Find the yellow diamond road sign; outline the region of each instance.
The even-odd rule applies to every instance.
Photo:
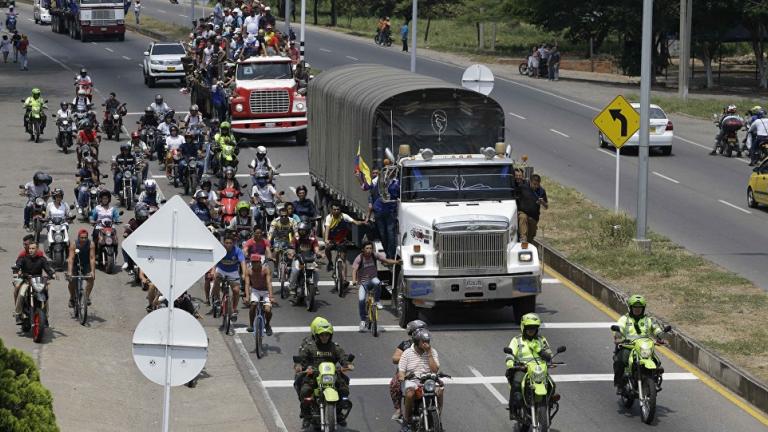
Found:
[[[593,119],[593,123],[602,133],[617,149],[622,147],[638,130],[640,126],[640,117],[638,113],[623,96],[619,95],[609,104]]]

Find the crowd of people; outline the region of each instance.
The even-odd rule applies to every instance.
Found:
[[[559,81],[559,71],[561,59],[561,54],[556,44],[542,44],[539,46],[533,46],[531,51],[527,59],[527,75],[534,78],[546,78],[551,81]]]

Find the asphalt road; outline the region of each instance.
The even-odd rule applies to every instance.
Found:
[[[561,358],[568,364],[556,370],[563,399],[554,427],[561,431],[644,431],[637,409],[626,412],[617,405],[610,380],[612,344],[607,316],[549,276],[537,308],[545,322],[558,325],[544,330],[552,345],[567,345],[568,350]],[[465,383],[448,383],[444,421],[449,430],[499,430],[509,427],[504,403],[509,391],[500,379],[504,373],[502,348],[518,330],[509,325],[512,311],[459,310],[428,316],[435,330],[434,346],[440,353],[443,370]],[[131,33],[124,42],[80,43],[23,22],[24,31],[30,33],[34,51],[49,55],[51,60],[31,64],[31,73],[54,102],[54,97],[70,97],[69,76],[81,65],[87,66],[101,94],[114,90],[132,112],[141,111],[156,92],[163,94],[170,105],[180,109],[189,103],[173,83],[151,91],[143,86],[138,60],[149,41]],[[323,274],[317,313],[327,317],[339,328],[334,339],[357,357],[352,386],[353,409],[347,431],[395,431],[399,427],[389,420],[391,408],[386,384],[379,384],[395,371],[389,360],[394,347],[404,336],[388,311],[382,311],[381,322],[390,327],[378,338],[358,333],[354,291],[342,299],[328,294],[327,275]],[[663,358],[668,378],[659,397],[659,416],[654,429],[661,431],[764,431],[765,426],[670,360]],[[288,431],[298,430],[297,401],[291,387],[291,359],[314,314],[281,303],[276,309],[273,324],[277,333],[268,339],[269,355],[262,359],[235,356],[234,360],[260,378]],[[127,288],[125,274],[110,278],[103,277],[97,286],[97,316],[108,317],[105,322],[112,326],[133,326],[141,316],[142,293],[137,288]],[[98,386],[98,378],[82,392],[84,398],[114,398],[131,409],[154,416],[158,413],[157,396],[145,401],[140,395],[149,388],[130,360],[108,364],[123,379],[131,397],[109,393],[114,387]],[[101,345],[94,327],[92,337],[58,337],[46,347],[46,365],[75,360],[81,350],[98,350],[113,359],[126,352],[115,347],[128,342],[117,335]],[[283,165],[277,188],[285,190],[307,181],[306,149],[287,143],[270,143],[270,158]],[[42,164],[30,164],[53,171],[71,192],[70,172],[74,172],[74,159],[60,156],[50,140],[40,144]],[[4,184],[13,186],[24,181],[28,173],[13,172],[10,165],[3,175]],[[529,107],[558,104],[532,89]],[[17,228],[13,237],[9,223],[6,250],[14,251],[22,230]],[[509,137],[522,148],[536,138],[535,129],[529,134]],[[551,145],[554,161],[566,159],[566,144]],[[248,351],[254,349],[250,335],[237,335],[235,343]],[[176,416],[199,414],[199,405],[187,404],[177,410]],[[376,57],[406,61],[393,51],[371,51]],[[118,151],[116,142],[105,141],[101,159]],[[347,53],[354,57],[364,54],[348,51],[342,41],[325,49]],[[558,127],[576,127],[578,116],[574,114],[558,123]],[[54,317],[61,323],[68,313],[59,299]],[[58,407],[73,410],[80,408],[73,400],[57,401]],[[9,337],[31,353],[34,348],[23,337]],[[541,155],[527,152],[544,166],[549,151],[541,150]],[[14,154],[13,163],[29,164],[28,154]],[[172,187],[160,177],[161,190],[168,196],[172,195]],[[320,68],[327,68],[330,56],[311,61]],[[28,92],[27,88],[14,88],[11,101]],[[259,399],[259,410],[268,414],[269,400]],[[252,147],[241,152],[241,161],[247,160],[253,152]],[[62,367],[42,370],[44,375],[62,372]],[[209,316],[204,322],[210,331],[217,325]],[[18,205],[5,216],[20,218]],[[214,375],[206,391],[212,391],[218,381]],[[245,163],[241,163],[240,175],[245,175]],[[362,45],[350,42],[350,50]],[[17,132],[15,140],[24,140]],[[192,293],[201,296],[198,287]]]
[[[729,159],[707,156],[716,131],[710,122],[673,116],[676,137],[671,157],[652,156],[650,162],[648,216],[650,227],[688,248],[768,289],[768,273],[764,264],[768,253],[768,232],[764,229],[768,216],[764,209],[749,209],[746,204],[746,187],[750,171],[745,159]],[[614,152],[599,149],[592,117],[617,94],[626,93],[625,88],[618,87],[606,93],[606,86],[594,92],[585,91],[577,97],[559,91],[557,87],[541,81],[512,77],[512,79],[498,78],[492,95],[508,112],[506,137],[517,155],[527,154],[537,170],[564,184],[573,186],[600,204],[610,208],[614,206],[615,160]],[[405,69],[409,68],[410,60],[398,47],[380,48],[370,41],[309,27],[306,38],[306,58],[313,66],[322,70],[350,63],[374,63]],[[635,214],[637,206],[637,157],[629,155],[622,161],[620,206],[629,213]],[[189,1],[175,7],[162,0],[145,0],[144,14],[181,25],[190,23]],[[459,84],[464,67],[419,57],[417,64],[417,72]]]

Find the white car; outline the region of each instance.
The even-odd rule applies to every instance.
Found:
[[[44,7],[40,2],[40,0],[35,0],[33,8],[33,16],[35,24],[51,24],[51,16],[47,8]]]
[[[657,105],[651,103],[649,112],[650,116],[649,145],[651,150],[658,150],[664,155],[670,155],[672,150],[672,143],[674,136],[673,124],[664,111]],[[624,148],[631,147],[637,148],[639,145],[639,130],[624,144]],[[599,132],[599,143],[600,147],[613,146],[609,139]],[[634,109],[639,111],[639,103],[630,103]]]
[[[187,54],[182,44],[177,42],[153,42],[144,53],[143,68],[144,82],[149,87],[155,87],[157,80],[165,79],[177,79],[184,83],[185,76],[184,69],[181,59]]]

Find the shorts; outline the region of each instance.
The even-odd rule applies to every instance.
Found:
[[[235,280],[238,284],[240,281],[240,275],[238,271],[228,272],[221,270],[218,266],[216,269],[216,274],[225,278]]]
[[[415,380],[404,380],[402,384],[401,391],[403,395],[405,395],[408,389],[414,389],[418,388],[419,384],[419,382]]]
[[[271,305],[269,298],[269,294],[267,290],[262,291],[253,289],[250,294],[250,301],[253,302],[258,302],[263,300],[264,305]]]

